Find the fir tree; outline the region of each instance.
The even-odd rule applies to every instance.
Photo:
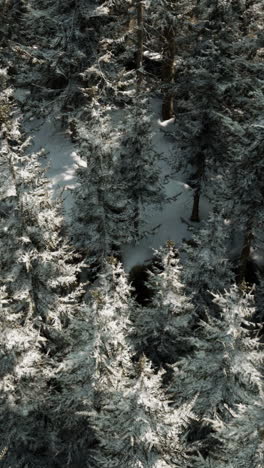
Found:
[[[133,216],[130,220],[133,224],[133,236],[135,240],[139,239],[144,233],[144,223],[143,219],[144,215],[143,210],[146,209],[146,214],[148,215],[147,205],[154,204],[161,206],[161,204],[164,199],[163,189],[158,160],[159,156],[153,148],[151,141],[152,138],[150,117],[147,112],[147,102],[144,98],[139,101],[135,102],[131,110],[131,114],[126,118],[126,125],[123,129],[123,136],[121,144],[121,166],[120,173],[125,185],[126,195],[132,204]]]
[[[85,305],[81,316],[76,318],[72,323],[70,334],[72,338],[72,350],[64,359],[57,374],[57,379],[62,389],[61,399],[56,399],[57,404],[71,414],[64,423],[64,428],[72,431],[85,421],[88,429],[76,442],[86,463],[90,466],[111,467],[127,466],[132,467],[162,466],[167,467],[174,465],[186,464],[184,443],[181,439],[181,434],[192,414],[192,403],[185,404],[176,410],[172,410],[162,387],[161,373],[155,375],[150,365],[142,355],[138,363],[133,362],[133,348],[130,343],[131,324],[130,317],[133,313],[134,304],[130,297],[129,288],[121,266],[114,258],[110,258],[99,278],[98,287],[90,289],[90,301]],[[74,445],[69,448],[74,459]],[[95,437],[91,445],[91,433]]]
[[[222,292],[230,287],[234,281],[234,275],[231,270],[231,264],[228,255],[228,247],[230,236],[230,224],[223,214],[216,211],[210,215],[206,222],[202,223],[201,227],[197,233],[193,235],[193,239],[191,245],[186,242],[183,248],[187,256],[184,255],[184,261],[185,267],[183,273],[185,283],[188,289],[188,293],[192,298],[195,309],[198,316],[206,311],[213,314],[211,296],[211,292]]]
[[[158,51],[162,50],[162,67],[161,76],[163,81],[161,88],[163,93],[162,114],[163,120],[167,120],[174,116],[175,78],[177,81],[177,68],[176,63],[177,59],[182,58],[189,40],[190,30],[187,34],[188,26],[188,22],[192,15],[193,5],[193,1],[179,1],[157,0],[151,2],[148,14],[151,37],[153,36],[153,29],[155,30],[154,37],[152,40],[153,44],[149,44],[150,50],[158,44]]]
[[[174,383],[171,388],[177,399],[190,401],[194,396],[198,394],[195,406],[195,410],[200,417],[213,419],[217,414],[225,421],[229,420],[230,412],[238,404],[249,404],[261,394],[261,381],[260,364],[264,354],[259,349],[259,340],[251,337],[250,324],[254,311],[253,302],[253,296],[244,294],[235,285],[223,295],[214,294],[214,302],[221,308],[220,318],[207,317],[207,321],[201,321],[195,336],[191,340],[196,350],[192,357],[183,359],[178,363],[178,372],[176,368]]]
[[[118,256],[121,245],[131,241],[131,229],[129,225],[131,218],[132,207],[125,191],[124,182],[120,179],[118,171],[119,161],[119,137],[118,132],[114,132],[111,127],[111,119],[101,115],[99,109],[95,107],[91,116],[92,122],[89,126],[80,124],[78,131],[80,142],[80,154],[85,162],[85,167],[80,167],[77,171],[80,183],[75,192],[76,203],[73,214],[73,227],[72,231],[73,241],[76,247],[83,251],[84,257],[90,266],[91,272],[97,273],[101,269],[106,257],[114,253]]]
[[[197,18],[192,26],[193,32],[193,48],[185,59],[185,65],[180,74],[176,85],[177,93],[183,96],[176,103],[176,113],[179,108],[179,117],[176,122],[175,135],[181,151],[177,153],[176,166],[189,171],[190,164],[193,168],[189,182],[194,190],[194,197],[191,220],[196,222],[200,221],[199,208],[199,202],[201,194],[205,194],[210,198],[215,196],[211,194],[212,187],[211,180],[218,172],[221,167],[225,170],[231,135],[239,133],[236,123],[236,119],[230,110],[230,94],[233,94],[240,79],[234,64],[236,56],[234,44],[235,33],[230,26],[229,20],[230,5],[220,1],[212,2],[202,2],[203,10],[200,4],[196,11]]]
[[[264,461],[264,441],[263,433],[264,429],[263,424],[263,410],[264,406],[263,395],[262,391],[262,395],[259,399],[253,400],[247,405],[240,404],[232,413],[232,419],[228,425],[224,425],[220,420],[214,422],[214,428],[216,431],[216,437],[222,442],[222,448],[214,460],[220,459],[221,464],[221,468],[228,468],[230,465],[230,460],[232,468],[239,468],[243,466],[252,466],[255,468],[262,468]]]
[[[139,374],[132,379],[123,378],[120,384],[112,395],[110,401],[106,402],[101,406],[101,410],[93,416],[94,425],[100,445],[95,457],[99,465],[103,467],[113,467],[126,466],[130,468],[162,467],[167,468],[174,466],[188,466],[186,447],[183,441],[182,435],[190,418],[194,418],[192,411],[192,403],[182,406],[176,410],[172,409],[162,387],[162,377],[160,373],[155,375],[149,363],[143,357],[139,363]]]
[[[54,414],[56,418],[58,408],[65,408],[60,417],[62,434],[76,434],[67,447],[67,438],[63,448],[66,458],[78,461],[86,466],[101,466],[96,460],[98,455],[96,448],[98,441],[97,428],[92,429],[100,415],[103,406],[111,403],[118,388],[127,375],[133,374],[132,353],[127,341],[129,333],[131,306],[129,290],[124,273],[121,266],[113,256],[105,264],[101,273],[98,278],[98,286],[90,289],[87,304],[84,304],[79,315],[72,320],[68,330],[68,337],[72,344],[71,348],[62,361],[54,376],[54,386],[60,389],[60,395],[54,395]],[[105,438],[110,437],[105,426]],[[80,433],[80,427],[85,428]],[[97,455],[93,455],[95,450]]]
[[[178,251],[176,250],[173,242],[168,241],[167,245],[163,248],[155,252],[155,260],[156,268],[149,272],[148,286],[152,292],[152,299],[149,305],[136,311],[134,327],[135,329],[137,348],[144,352],[157,365],[166,367],[166,363],[173,363],[189,351],[188,340],[191,328],[193,308],[191,303],[185,292],[182,280],[182,269],[180,262]]]
[[[75,253],[61,237],[63,226],[57,203],[51,201],[47,180],[37,154],[25,154],[28,143],[21,134],[18,122],[10,119],[6,131],[6,136],[2,141],[0,158],[2,171],[0,248],[2,253],[0,262],[1,266],[0,284],[5,294],[3,309],[1,316],[1,342],[3,351],[0,364],[2,376],[1,383],[2,388],[1,437],[8,449],[6,459],[10,466],[48,467],[50,456],[55,457],[54,439],[56,432],[56,421],[50,419],[50,383],[56,362],[69,344],[64,332],[68,325],[71,317],[77,312],[81,292],[77,287],[76,275],[80,266],[71,264]]]

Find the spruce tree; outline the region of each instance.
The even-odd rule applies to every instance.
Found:
[[[226,289],[230,288],[234,281],[234,275],[231,269],[231,263],[228,257],[229,253],[228,247],[231,234],[229,222],[225,215],[217,210],[211,214],[207,220],[202,223],[200,229],[194,234],[191,242],[185,242],[183,246],[185,267],[183,271],[183,277],[189,294],[192,298],[196,313],[198,315],[206,313],[213,313],[211,295],[212,292],[222,292]]]
[[[90,116],[91,120],[90,125],[84,124],[79,124],[78,133],[80,141],[80,155],[84,161],[84,166],[78,168],[77,173],[80,182],[75,191],[75,205],[73,213],[73,220],[72,235],[74,246],[83,252],[83,256],[90,267],[91,274],[99,272],[107,256],[112,254],[119,255],[120,246],[131,241],[131,228],[129,224],[131,222],[132,204],[125,191],[124,181],[120,178],[118,170],[119,166],[119,134],[113,130],[110,117],[102,115],[99,109],[94,102],[94,108]]]
[[[168,363],[174,363],[181,357],[191,350],[188,344],[188,339],[190,335],[193,318],[193,308],[189,298],[186,294],[185,287],[182,281],[182,267],[180,264],[179,254],[172,241],[168,241],[165,247],[155,252],[154,268],[149,273],[148,287],[152,290],[152,298],[150,303],[146,306],[136,311],[134,325],[137,348],[143,352],[152,360],[155,365],[164,366]]]
[[[220,420],[215,421],[214,428],[216,432],[216,437],[221,441],[222,446],[217,455],[211,460],[217,463],[219,459],[221,468],[228,468],[230,465],[234,468],[239,468],[243,466],[252,466],[255,468],[261,468],[264,462],[263,419],[264,416],[263,411],[264,406],[263,395],[263,390],[261,397],[252,401],[247,405],[242,404],[238,405],[232,413],[232,419],[228,425],[224,425]]]
[[[56,400],[58,406],[63,408],[68,416],[63,424],[70,431],[77,430],[78,424],[86,424],[86,429],[69,449],[75,459],[74,450],[78,446],[81,454],[80,460],[86,466],[115,467],[123,466],[144,468],[149,466],[164,467],[181,464],[186,465],[185,457],[186,453],[181,434],[187,424],[188,418],[193,417],[191,402],[173,411],[162,387],[162,372],[155,375],[150,364],[142,354],[138,362],[133,361],[133,348],[130,337],[132,326],[130,319],[135,305],[132,300],[126,278],[121,266],[114,257],[110,257],[99,277],[97,287],[91,288],[88,303],[83,307],[82,314],[73,321],[69,330],[72,341],[72,348],[61,364],[56,378],[62,390],[60,398]]]
[[[251,332],[252,325],[250,321],[254,313],[253,296],[240,291],[235,285],[223,295],[214,293],[214,302],[221,310],[219,318],[207,317],[207,321],[200,321],[200,326],[191,340],[196,350],[191,358],[187,357],[178,362],[173,383],[171,389],[177,400],[183,401],[192,399],[196,395],[195,411],[203,419],[219,416],[226,422],[230,419],[230,412],[239,404],[248,405],[261,394],[262,382],[260,367],[263,354],[259,349],[259,340],[252,337]]]
[[[124,183],[126,194],[132,205],[133,214],[129,221],[132,223],[133,234],[133,238],[137,240],[144,235],[144,218],[149,215],[149,210],[148,206],[152,204],[160,207],[164,200],[164,196],[162,180],[158,164],[159,158],[159,154],[153,149],[152,142],[151,119],[147,111],[148,107],[147,100],[142,96],[138,97],[128,115],[129,109],[126,110],[126,124],[122,130],[123,135],[121,143],[120,170],[121,177]]]
[[[181,151],[177,151],[175,162],[177,167],[189,172],[191,167],[192,174],[189,178],[189,182],[194,191],[194,197],[192,211],[190,219],[196,222],[200,221],[200,197],[203,193],[209,198],[216,198],[212,191],[214,178],[222,166],[225,171],[231,135],[239,133],[236,123],[236,118],[230,110],[230,98],[234,93],[241,77],[233,63],[236,57],[235,42],[235,32],[230,24],[230,5],[220,1],[209,2],[203,2],[197,6],[195,23],[191,26],[192,32],[192,50],[189,50],[175,87],[175,91],[182,96],[176,103],[176,118],[175,136]]]
[[[149,45],[150,49],[157,48],[158,51],[162,50],[162,67],[161,74],[162,82],[160,86],[163,94],[162,113],[163,120],[167,120],[174,116],[175,80],[177,81],[177,66],[176,62],[180,62],[186,52],[186,46],[189,41],[190,31],[188,31],[188,23],[192,15],[193,5],[193,0],[181,1],[155,0],[157,1],[151,1],[148,14],[148,22],[149,30],[153,41]]]
[[[8,466],[50,467],[50,458],[56,458],[59,441],[55,442],[57,430],[55,419],[50,419],[50,396],[52,392],[51,383],[54,369],[69,343],[64,332],[72,316],[77,312],[81,291],[77,286],[78,265],[73,265],[74,252],[62,238],[63,224],[58,203],[51,201],[51,197],[38,154],[27,154],[28,142],[21,133],[19,124],[13,116],[5,126],[6,135],[2,140],[0,157],[1,161],[1,226],[0,233],[1,261],[0,285],[5,294],[1,316],[1,335],[2,351],[0,364],[2,377],[1,382],[1,437],[7,448],[5,459]]]

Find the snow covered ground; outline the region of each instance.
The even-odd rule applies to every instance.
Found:
[[[185,182],[187,176],[177,172],[169,181],[166,186],[166,194],[169,200],[161,210],[150,206],[145,209],[144,216],[147,231],[151,231],[154,227],[158,226],[154,233],[144,238],[136,245],[132,244],[124,246],[122,250],[125,271],[129,271],[135,264],[144,262],[153,256],[153,249],[158,249],[168,240],[173,240],[179,246],[184,238],[189,239],[191,235],[188,229],[188,225],[181,220],[184,219],[189,220],[192,206],[192,190]],[[73,201],[71,192],[77,184],[75,170],[78,165],[85,165],[84,161],[78,156],[76,146],[61,128],[59,123],[53,120],[40,120],[31,118],[24,123],[24,128],[32,138],[32,143],[31,151],[38,151],[42,148],[46,150],[47,158],[43,160],[48,167],[47,175],[50,180],[54,196],[62,195],[64,202],[65,221],[70,222],[70,217]],[[161,122],[159,116],[161,105],[161,99],[153,98],[151,102],[152,111],[153,139],[154,149],[161,155],[160,168],[164,176],[171,176],[172,171],[165,159],[170,153],[175,151],[175,142],[171,141],[163,132],[164,128],[173,125],[173,119],[166,122]],[[208,204],[207,200],[201,200],[201,219],[206,219],[208,212]],[[113,111],[112,120],[117,123],[124,111]]]
[[[31,151],[36,152],[44,147],[47,157],[45,163],[48,167],[47,176],[51,182],[51,187],[54,197],[62,194],[63,200],[64,212],[66,221],[69,222],[71,210],[73,204],[73,200],[71,192],[77,184],[75,170],[78,165],[85,165],[85,162],[77,155],[75,146],[70,139],[61,128],[60,124],[53,120],[41,120],[34,119],[25,121],[24,128],[32,138],[32,144]]]
[[[154,234],[141,240],[137,245],[125,245],[122,251],[123,261],[125,270],[128,271],[135,265],[151,259],[153,255],[153,249],[157,249],[164,245],[167,240],[173,240],[176,244],[176,246],[180,246],[183,238],[188,239],[192,236],[187,225],[182,219],[187,220],[188,223],[195,226],[196,223],[190,223],[189,218],[192,210],[193,194],[192,189],[185,182],[187,175],[180,172],[176,174],[171,179],[172,168],[170,168],[166,160],[171,153],[175,153],[175,142],[170,140],[162,131],[166,127],[168,128],[173,125],[175,119],[171,119],[166,122],[160,120],[161,103],[160,99],[155,98],[151,100],[152,111],[153,145],[155,150],[161,155],[160,168],[164,176],[170,176],[170,180],[166,186],[166,197],[172,200],[165,204],[162,210],[156,209],[150,205],[145,211],[144,218],[147,222],[146,230],[150,231],[157,226]],[[207,200],[201,198],[200,211],[201,220],[207,218],[209,207]]]

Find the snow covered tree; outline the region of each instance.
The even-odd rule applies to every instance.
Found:
[[[1,452],[4,447],[6,452],[1,459],[2,466],[14,466],[21,467],[26,465],[30,467],[38,466],[42,468],[49,466],[50,450],[52,435],[51,427],[48,421],[48,381],[52,373],[52,359],[42,352],[48,340],[41,336],[39,328],[33,322],[24,324],[23,308],[16,304],[4,288],[1,288],[0,295],[0,338],[1,342],[0,365],[0,401],[1,405],[0,420]]]
[[[193,443],[192,450],[193,455],[192,466],[216,466],[211,464],[210,457],[217,458],[221,447],[221,433],[216,432],[216,425],[221,423],[223,427],[232,423],[233,413],[238,405],[249,405],[262,395],[262,387],[261,364],[263,360],[263,353],[260,349],[259,339],[252,337],[252,331],[255,327],[249,321],[254,313],[253,296],[242,293],[236,285],[222,295],[214,295],[214,300],[221,311],[219,318],[207,317],[206,321],[200,321],[200,326],[195,332],[191,342],[195,350],[192,356],[186,357],[175,364],[170,390],[174,397],[176,406],[181,402],[185,402],[196,396],[194,411],[198,419],[190,425],[187,439]],[[198,451],[208,459],[208,464],[199,465],[200,458],[196,459]]]
[[[162,79],[163,83],[161,87],[163,93],[162,116],[163,120],[167,120],[174,116],[174,102],[175,88],[174,84],[176,68],[176,57],[181,57],[184,55],[183,48],[183,43],[185,48],[188,41],[187,25],[193,10],[193,0],[183,1],[175,0],[171,1],[165,0],[150,1],[149,14],[150,31],[154,42],[159,45],[159,50],[162,50]],[[153,28],[155,32],[153,35]]]
[[[68,447],[69,455],[74,460],[78,456],[74,451],[78,450],[80,455],[79,462],[86,466],[115,467],[123,466],[144,468],[149,466],[168,467],[173,463],[184,463],[185,449],[181,436],[188,419],[193,416],[191,402],[176,410],[172,410],[162,387],[161,373],[155,375],[150,365],[142,355],[138,363],[133,362],[133,348],[130,338],[132,324],[130,320],[135,304],[131,298],[128,284],[121,266],[114,257],[110,257],[99,277],[97,286],[90,289],[88,303],[83,307],[82,314],[75,318],[69,329],[72,342],[72,348],[61,364],[56,375],[56,381],[61,387],[61,396],[55,400],[58,407],[64,408],[65,414],[61,415],[63,428],[71,432],[78,431],[78,441],[73,437],[73,443]],[[78,429],[80,424],[87,427],[81,435]]]
[[[94,461],[93,453],[98,443],[98,437],[92,426],[92,419],[91,414],[99,414],[101,405],[106,402],[110,403],[116,387],[123,379],[124,370],[131,366],[131,352],[127,343],[130,308],[129,290],[124,273],[121,266],[113,256],[104,264],[104,268],[98,279],[98,287],[92,287],[89,291],[89,297],[86,304],[83,304],[79,314],[70,322],[67,333],[71,346],[53,375],[53,387],[58,390],[52,397],[53,416],[59,429],[57,436],[64,442],[60,447],[62,459],[70,460],[73,466],[101,466]]]
[[[231,263],[228,257],[228,250],[230,235],[230,227],[228,219],[223,214],[216,211],[209,216],[209,217],[201,226],[199,230],[194,235],[191,243],[184,243],[183,251],[187,254],[184,259],[184,264],[183,277],[189,294],[192,299],[198,317],[206,312],[212,313],[212,307],[211,292],[222,292],[233,284],[235,280],[231,268]]]
[[[175,91],[183,97],[176,102],[176,118],[175,137],[181,150],[177,152],[175,160],[176,166],[190,172],[190,166],[194,167],[188,181],[194,190],[194,196],[191,219],[196,222],[200,221],[199,210],[200,195],[204,193],[209,199],[216,197],[213,191],[214,177],[222,167],[224,172],[228,158],[228,151],[233,135],[237,138],[241,137],[240,129],[237,125],[236,104],[236,91],[242,79],[235,66],[237,57],[236,44],[236,31],[230,23],[231,13],[231,2],[214,1],[209,3],[204,1],[196,10],[196,19],[192,27],[192,33],[197,38],[193,42],[192,56],[189,50],[175,87]]]
[[[145,98],[135,102],[132,109],[126,109],[126,123],[122,130],[123,134],[121,143],[120,168],[121,177],[124,183],[126,194],[132,205],[133,213],[132,224],[133,222],[133,236],[135,240],[139,239],[142,235],[144,228],[144,217],[148,215],[149,205],[154,204],[160,206],[164,198],[162,180],[158,164],[159,158],[159,154],[153,149],[152,142],[151,121],[148,112],[148,104]],[[145,214],[142,213],[145,208]]]
[[[153,268],[153,272],[149,271],[148,287],[150,288],[153,294],[150,304],[136,311],[134,324],[135,334],[135,341],[139,350],[144,353],[152,360],[155,365],[164,366],[168,363],[174,363],[181,357],[190,351],[188,344],[188,337],[190,337],[192,321],[193,308],[188,297],[186,296],[182,279],[182,270],[178,253],[173,242],[168,241],[167,245],[163,248],[155,252],[154,262],[157,266]]]
[[[237,142],[236,150],[229,165],[228,177],[225,177],[225,183],[222,185],[225,192],[233,201],[232,211],[230,215],[231,220],[243,234],[243,239],[240,253],[238,261],[238,271],[237,280],[240,285],[245,281],[248,263],[254,248],[258,248],[262,246],[261,233],[263,229],[264,217],[263,203],[264,187],[262,175],[264,167],[263,147],[264,135],[264,125],[257,119],[251,123],[247,123],[243,124],[244,130],[242,141]],[[264,97],[262,92],[258,92],[256,97],[260,102],[264,103]]]
[[[52,202],[40,160],[40,155],[27,153],[29,142],[21,134],[19,125],[13,114],[5,126],[5,135],[2,139],[0,156],[1,174],[0,247],[1,251],[0,268],[0,285],[4,294],[0,322],[2,351],[0,359],[1,377],[1,438],[8,449],[4,459],[9,466],[48,467],[50,458],[55,457],[59,443],[54,441],[56,421],[50,419],[50,382],[56,362],[63,354],[69,343],[64,332],[71,318],[78,310],[81,291],[77,286],[78,265],[72,265],[75,253],[62,238],[63,222],[60,212],[58,202]]]
[[[55,333],[56,328],[61,329],[62,323],[67,322],[68,308],[70,311],[70,304],[74,297],[73,291],[77,284],[76,276],[80,268],[78,265],[72,265],[75,254],[66,242],[62,240],[63,220],[60,214],[58,202],[51,202],[51,198],[47,189],[48,182],[45,178],[38,154],[25,155],[25,150],[29,141],[19,140],[20,135],[19,128],[14,126],[3,143],[1,155],[1,159],[6,171],[3,175],[4,179],[7,175],[12,185],[13,190],[12,197],[7,195],[2,201],[4,213],[4,224],[1,231],[1,242],[3,253],[1,257],[1,280],[14,300],[22,304],[25,312],[25,320],[31,319],[40,320],[41,328],[49,335],[49,327]],[[9,145],[14,140],[18,141],[16,147]]]
[[[92,121],[90,125],[79,125],[78,132],[80,143],[80,155],[84,161],[84,165],[78,168],[77,173],[79,180],[79,185],[75,191],[75,206],[73,212],[73,223],[72,234],[74,245],[83,252],[84,258],[89,265],[91,273],[96,273],[101,269],[107,256],[114,254],[119,255],[120,246],[131,241],[131,225],[132,203],[127,194],[125,185],[119,175],[119,133],[113,131],[110,117],[102,116],[95,106],[90,117]]]
[[[251,401],[248,405],[240,404],[232,411],[232,419],[227,426],[219,419],[214,422],[214,428],[216,432],[216,436],[223,446],[221,448],[211,461],[218,464],[211,466],[216,466],[220,463],[221,468],[227,468],[231,466],[234,468],[239,468],[243,466],[252,466],[255,468],[262,468],[264,461],[264,439],[263,435],[264,431],[263,422],[264,415],[263,410],[264,408],[263,391],[261,397]]]
[[[213,420],[218,417],[225,423],[229,422],[236,405],[249,405],[262,394],[262,388],[261,363],[263,359],[263,355],[258,339],[252,337],[252,325],[250,321],[254,312],[253,301],[253,296],[249,294],[244,294],[234,285],[230,290],[226,291],[224,295],[214,294],[214,301],[221,310],[219,318],[207,317],[207,321],[200,321],[200,325],[191,341],[195,349],[192,356],[181,359],[175,366],[175,372],[170,390],[174,396],[176,404],[190,400],[196,396],[194,411],[200,419],[200,424],[207,424],[209,420]]]
[[[95,413],[93,419],[100,445],[95,455],[98,465],[102,467],[113,467],[126,466],[130,468],[155,468],[168,468],[172,466],[188,467],[188,460],[186,448],[182,435],[190,418],[194,418],[192,411],[193,402],[182,406],[178,409],[172,409],[162,386],[161,372],[155,375],[150,365],[143,357],[139,364],[139,374],[129,381],[125,379],[112,394],[110,400],[102,405],[99,413]]]

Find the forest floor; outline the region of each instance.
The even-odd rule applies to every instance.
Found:
[[[188,239],[192,236],[188,226],[196,224],[189,221],[192,205],[192,189],[186,182],[189,174],[180,172],[175,172],[170,163],[171,155],[175,150],[175,143],[165,132],[173,125],[174,119],[162,123],[160,119],[161,99],[153,97],[151,101],[152,116],[151,116],[153,139],[153,149],[160,155],[159,162],[159,168],[165,181],[165,187],[166,201],[161,208],[150,205],[144,208],[143,218],[147,221],[144,228],[147,233],[137,244],[123,245],[122,254],[124,267],[127,272],[135,265],[151,259],[153,255],[153,250],[160,248],[168,240],[173,240],[179,247],[183,238]],[[44,148],[45,152],[43,163],[47,168],[47,176],[50,180],[54,197],[62,197],[66,224],[70,224],[73,201],[72,192],[76,186],[77,182],[75,171],[78,166],[85,166],[85,162],[78,154],[78,144],[72,142],[66,131],[61,128],[60,122],[53,119],[38,119],[32,114],[24,119],[23,126],[28,135],[32,138],[31,152],[36,152]],[[207,218],[209,206],[208,200],[202,198],[200,208],[201,221]],[[111,112],[114,125],[118,125],[122,119],[124,111],[116,109]]]

